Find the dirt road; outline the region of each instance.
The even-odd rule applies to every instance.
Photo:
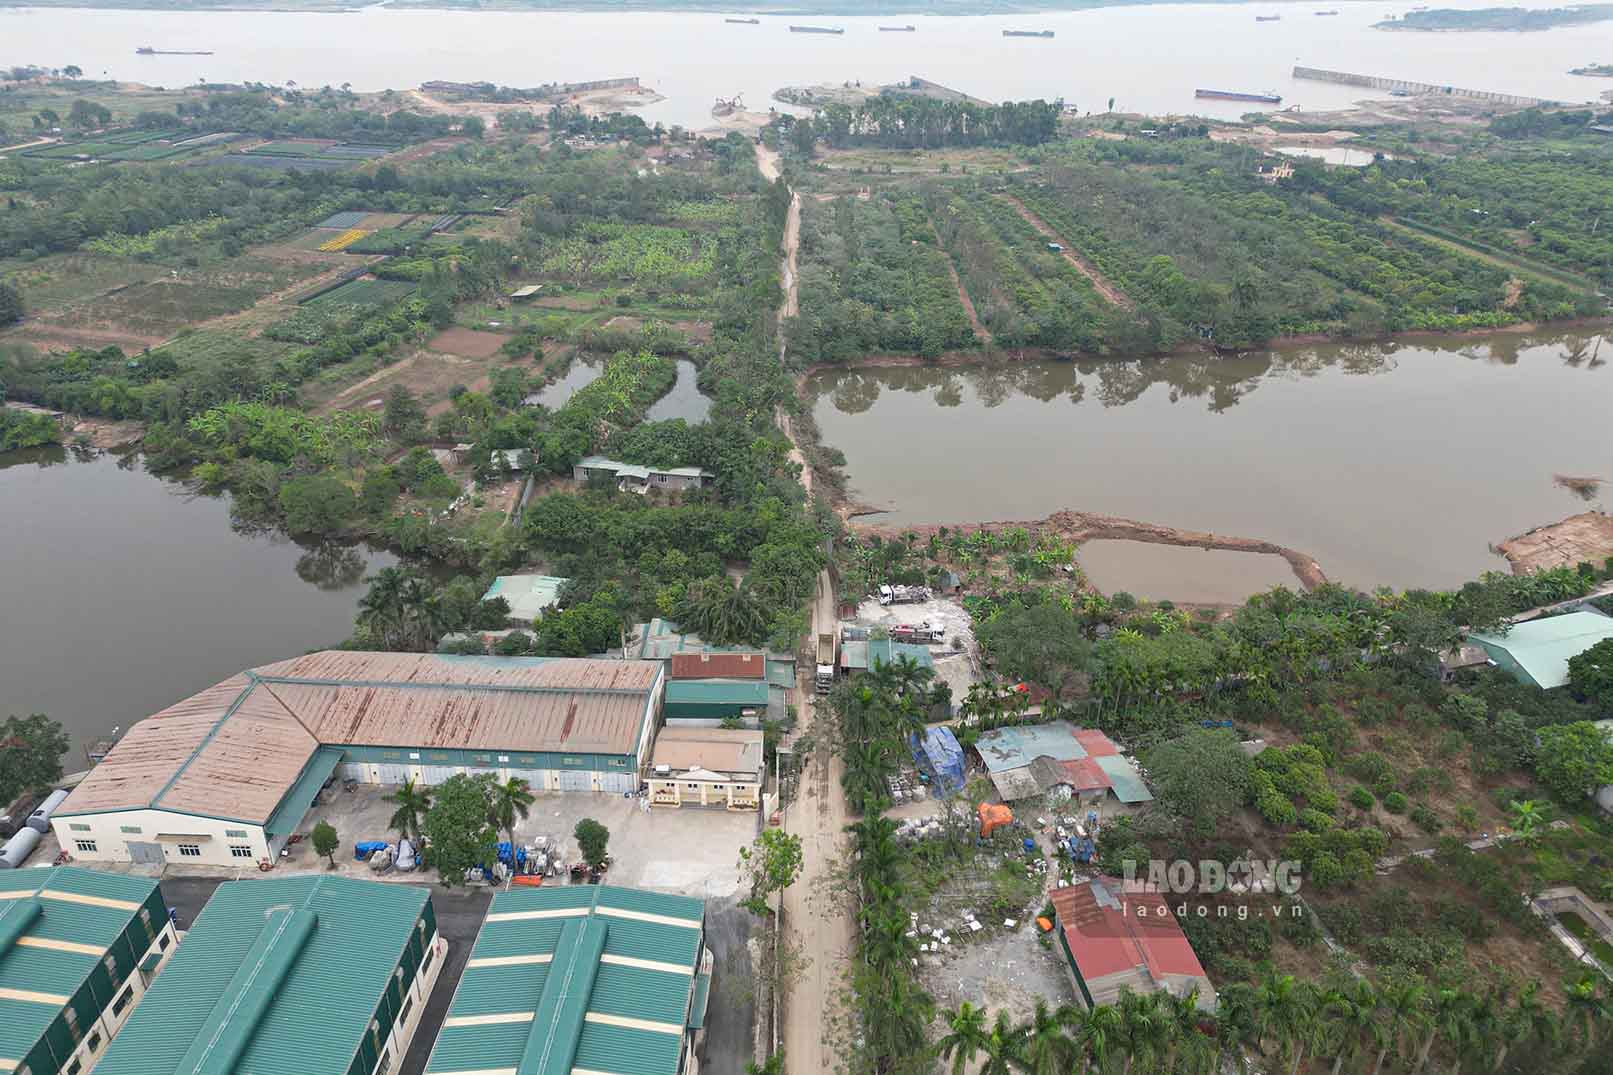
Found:
[[[1091,282],[1100,295],[1110,303],[1128,310],[1134,309],[1134,304],[1119,288],[1105,278],[1096,267],[1073,251],[1069,243],[1048,225],[1016,199],[1007,195],[998,195],[1002,200],[1013,207],[1025,221],[1043,235],[1061,246],[1063,258]]]
[[[758,168],[763,177],[771,182],[778,180],[781,174],[778,152],[763,144],[757,144],[756,149]]]

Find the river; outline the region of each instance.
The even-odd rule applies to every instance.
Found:
[[[1314,556],[1331,579],[1360,586],[1443,587],[1507,566],[1488,546],[1535,526],[1609,502],[1605,491],[1588,502],[1554,482],[1557,475],[1613,477],[1612,340],[1590,334],[1531,335],[1496,334],[1453,341],[1311,346],[1225,358],[1200,356],[1121,361],[1040,361],[979,367],[897,367],[818,373],[805,385],[824,443],[844,451],[854,497],[893,510],[868,521],[895,523],[1027,520],[1070,509],[1275,542]],[[1161,580],[1143,557],[1131,577],[1105,577],[1110,586],[1155,596]]]
[[[0,547],[5,549],[6,570],[0,573],[0,717],[42,712],[63,723],[75,739],[65,767],[83,768],[82,746],[238,671],[339,643],[350,634],[365,575],[398,561],[387,552],[339,546],[303,547],[281,536],[233,531],[225,498],[190,495],[182,485],[146,473],[138,455],[85,457],[54,447],[0,455]]]
[[[1607,23],[1528,33],[1414,33],[1374,30],[1371,24],[1410,6],[1365,0],[1342,4],[1316,2],[1139,6],[1011,16],[952,17],[888,16],[844,18],[763,16],[758,26],[726,24],[720,14],[563,12],[535,13],[367,9],[343,13],[231,12],[0,8],[0,35],[7,63],[78,64],[88,75],[170,86],[216,81],[349,85],[360,92],[411,88],[427,80],[490,81],[514,87],[635,75],[668,99],[640,110],[646,121],[705,128],[713,99],[742,93],[747,107],[764,110],[778,87],[850,80],[886,83],[918,75],[991,100],[1059,97],[1088,111],[1118,110],[1235,118],[1258,105],[1194,99],[1196,87],[1279,92],[1287,104],[1311,109],[1345,107],[1373,91],[1291,79],[1295,64],[1572,101],[1591,100],[1606,82],[1566,74],[1589,59],[1588,43],[1607,33]],[[149,44],[160,48],[212,50],[212,56],[136,56],[135,48]],[[844,35],[790,34],[791,22],[840,26]],[[1054,39],[1003,38],[1004,28],[1051,29]],[[1441,0],[1444,7],[1493,7],[1493,0]],[[914,24],[916,33],[879,33],[878,24]],[[1256,23],[1255,15],[1277,12],[1282,21]],[[1316,17],[1313,9],[1338,7],[1338,16]]]

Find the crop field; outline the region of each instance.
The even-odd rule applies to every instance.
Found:
[[[346,249],[371,233],[362,229],[356,228],[351,228],[336,234],[322,242],[317,248],[322,252],[339,252]]]
[[[63,142],[24,151],[21,155],[32,158],[50,160],[72,160],[88,158],[107,161],[152,161],[180,157],[204,147],[191,139],[189,144],[171,143],[167,139],[184,136],[182,131],[170,130],[166,131],[129,131],[97,136],[92,139]]]
[[[12,280],[28,295],[31,306],[35,311],[45,311],[150,280],[169,271],[157,264],[84,252],[50,255],[31,261],[0,261],[0,276]]]
[[[410,281],[382,280],[367,277],[354,280],[306,301],[307,305],[365,306],[372,307],[385,306],[406,297],[416,289],[416,285]]]
[[[686,289],[708,281],[715,268],[716,242],[686,229],[651,225],[590,222],[577,235],[550,245],[540,267],[542,272],[577,280],[616,280]]]
[[[936,233],[930,223],[922,200],[914,195],[878,195],[869,200],[847,197],[828,202],[804,202],[800,252],[802,314],[791,333],[792,346],[802,362],[842,362],[867,352],[917,353],[931,357],[975,343],[975,336]]]
[[[282,139],[269,142],[244,151],[244,155],[283,158],[299,158],[344,161],[362,161],[384,156],[398,147],[363,143],[336,143],[319,140]]]
[[[432,235],[429,221],[411,223],[401,226],[385,226],[362,235],[358,240],[349,244],[348,248],[352,253],[373,254],[400,254],[409,248],[416,248]]]

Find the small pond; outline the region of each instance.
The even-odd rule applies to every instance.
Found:
[[[1081,545],[1075,558],[1093,585],[1106,594],[1124,591],[1151,601],[1167,599],[1179,602],[1240,604],[1249,596],[1282,585],[1296,590],[1301,586],[1286,560],[1277,555],[1168,545],[1128,540],[1095,540]]]

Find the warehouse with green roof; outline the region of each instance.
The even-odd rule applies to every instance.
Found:
[[[1568,661],[1598,643],[1613,637],[1613,618],[1590,610],[1582,610],[1563,614],[1543,617],[1512,625],[1503,633],[1472,632],[1468,639],[1482,648],[1496,665],[1522,683],[1545,689],[1561,687],[1568,683]]]
[[[513,889],[495,897],[473,949],[426,1068],[427,1075],[575,1075],[693,1075],[699,1066],[694,1056],[703,1038],[713,959],[704,942],[704,904],[698,899],[609,886],[578,886]]]
[[[438,934],[430,896],[426,888],[335,876],[301,876],[228,882],[219,886],[185,937],[179,951],[102,1059],[95,1075],[382,1075],[398,1071],[445,958],[447,945]]]
[[[83,1075],[101,1060],[178,944],[156,881],[63,866],[0,872],[0,1071],[21,1075]]]

